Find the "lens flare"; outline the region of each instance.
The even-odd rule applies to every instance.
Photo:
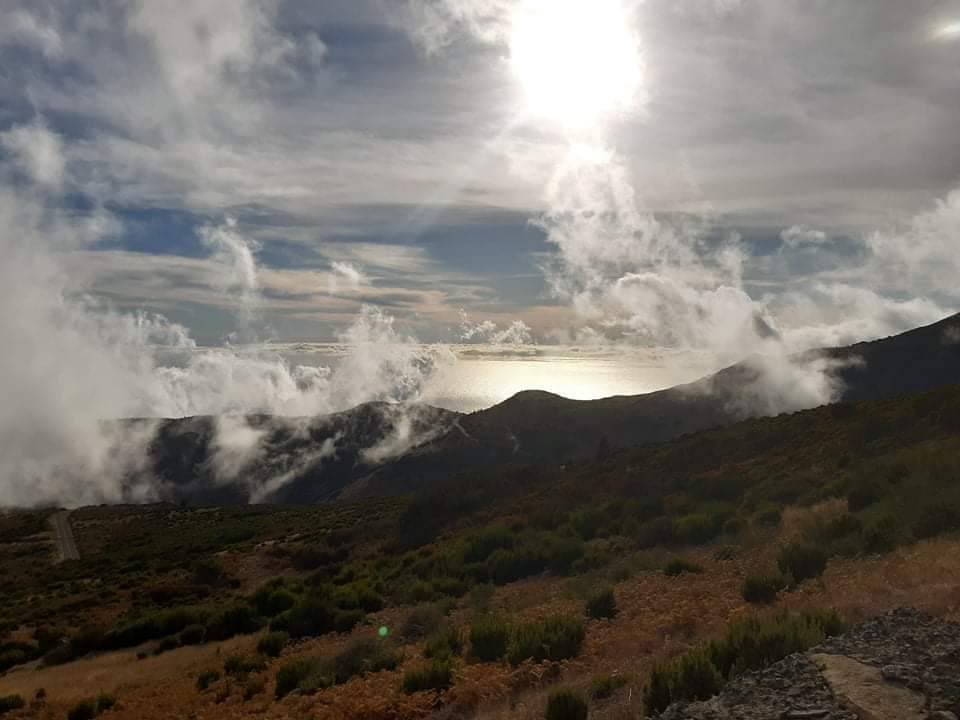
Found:
[[[630,110],[636,103],[642,80],[642,63],[638,39],[630,25],[630,18],[619,0],[523,0],[513,12],[510,48],[511,68],[525,91],[528,112],[570,128],[592,127],[614,114]]]

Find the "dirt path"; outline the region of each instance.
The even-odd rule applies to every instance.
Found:
[[[61,561],[72,560],[79,560],[80,556],[69,519],[70,511],[64,511],[54,514],[51,518],[51,524],[53,531],[53,537],[59,553]]]

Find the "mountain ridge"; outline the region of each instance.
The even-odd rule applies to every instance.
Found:
[[[193,503],[234,503],[252,500],[286,503],[311,503],[414,492],[455,472],[511,464],[559,464],[596,457],[612,449],[657,443],[750,418],[780,414],[774,411],[753,410],[743,401],[765,372],[747,360],[693,382],[641,395],[621,395],[592,400],[574,400],[541,390],[525,390],[487,409],[464,414],[420,404],[367,403],[344,412],[311,418],[277,418],[249,416],[252,425],[265,433],[259,458],[244,471],[255,485],[276,488],[252,497],[244,484],[220,482],[213,473],[213,432],[219,419],[208,416],[163,421],[149,453],[152,469],[173,499]],[[959,313],[932,324],[881,339],[803,353],[802,359],[829,361],[843,390],[837,401],[880,400],[960,382],[960,317]],[[335,451],[322,456],[323,448],[332,441]],[[298,464],[313,454],[317,461]]]

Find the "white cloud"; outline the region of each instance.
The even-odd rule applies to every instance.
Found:
[[[334,261],[331,265],[331,271],[329,286],[329,290],[331,294],[338,292],[341,288],[347,290],[357,290],[369,283],[369,279],[365,276],[363,272],[351,263],[340,261]]]
[[[890,291],[913,293],[940,293],[956,301],[960,301],[960,284],[956,281],[960,276],[960,188],[953,190],[931,208],[915,216],[904,229],[872,233],[867,240],[867,246],[873,254],[869,268],[873,279],[880,288]]]
[[[4,22],[0,27],[0,44],[16,44],[38,49],[47,59],[57,59],[63,54],[63,41],[61,35],[55,27],[46,23],[34,14],[25,10],[16,10],[5,16]]]
[[[503,42],[508,33],[510,14],[516,0],[407,0],[402,22],[429,55],[438,53],[459,38],[476,38],[485,43],[495,44]]]
[[[469,342],[484,343],[495,346],[508,345],[525,345],[533,343],[532,330],[524,321],[517,319],[510,322],[503,329],[495,322],[488,319],[480,322],[472,323],[466,310],[460,309],[460,339]]]
[[[65,160],[62,140],[59,136],[38,122],[33,124],[16,126],[0,134],[0,144],[15,156],[17,163],[33,182],[56,189],[63,184],[65,173]]]
[[[780,236],[783,243],[786,247],[794,249],[806,246],[815,246],[820,245],[826,242],[828,238],[825,232],[810,227],[805,225],[794,225],[781,232]]]

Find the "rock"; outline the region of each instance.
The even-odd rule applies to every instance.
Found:
[[[939,710],[941,711],[934,711],[928,715],[929,720],[958,720],[957,715],[950,711]]]
[[[875,720],[925,720],[926,698],[921,694],[885,680],[880,670],[848,657],[824,654],[817,654],[812,656],[837,697],[856,711],[857,715]]]
[[[786,713],[785,717],[793,720],[797,720],[815,718],[823,718],[830,714],[830,708],[814,708],[816,709],[800,710],[791,710]]]

